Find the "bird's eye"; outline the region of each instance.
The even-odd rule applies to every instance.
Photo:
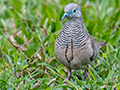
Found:
[[[73,12],[76,12],[76,10],[73,10]]]

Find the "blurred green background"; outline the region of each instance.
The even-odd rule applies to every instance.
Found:
[[[31,89],[46,90],[62,90],[64,87],[64,90],[119,90],[120,88],[120,30],[120,0],[0,0],[0,90],[27,90]],[[54,45],[55,41],[62,29],[64,22],[59,21],[64,13],[64,6],[70,2],[74,2],[81,6],[82,13],[84,21],[84,29],[88,32],[94,37],[96,41],[106,41],[108,45],[101,50],[97,58],[93,64],[90,68],[89,72],[89,78],[86,80],[84,80],[84,70],[73,71],[71,80],[67,82],[70,86],[64,86],[63,83],[66,82],[64,79],[67,75],[67,71],[66,67],[59,63],[55,56],[54,51]]]

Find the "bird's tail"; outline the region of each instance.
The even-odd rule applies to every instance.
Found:
[[[108,43],[104,41],[101,41],[97,42],[97,43],[99,50],[103,48],[103,47]]]

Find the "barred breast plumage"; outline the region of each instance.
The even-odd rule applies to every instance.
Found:
[[[75,24],[71,25],[69,25],[68,20],[64,25],[63,29],[56,41],[56,45],[60,47],[61,48],[66,48],[68,46],[70,48],[74,48],[72,49],[78,48],[82,49],[86,47],[86,43],[88,39],[86,31],[83,29],[83,25],[80,24],[83,22],[79,22]]]

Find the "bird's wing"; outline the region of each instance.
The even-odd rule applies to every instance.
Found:
[[[90,60],[93,61],[96,59],[99,52],[99,48],[97,43],[93,37],[89,34],[87,33],[88,34],[88,38],[90,38],[91,42],[91,47],[93,51],[93,55],[91,56]]]

